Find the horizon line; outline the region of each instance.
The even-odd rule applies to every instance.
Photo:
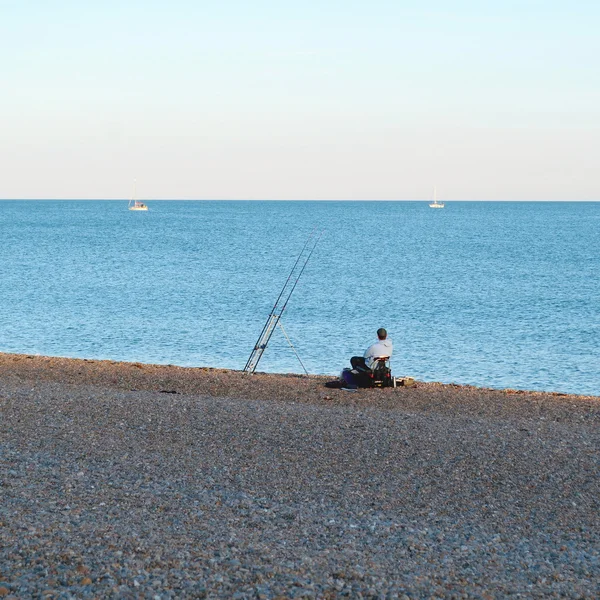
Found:
[[[344,198],[271,198],[155,198],[145,197],[143,202],[167,202],[171,201],[184,202],[303,202],[412,202],[416,203],[431,202],[431,198],[419,199],[397,199],[375,198],[352,199]],[[572,203],[577,202],[600,202],[600,199],[453,199],[445,198],[443,202],[537,202],[541,203],[556,202]],[[7,198],[0,198],[0,202],[9,201],[96,201],[119,202],[129,202],[131,198],[60,198],[56,197],[34,198]]]

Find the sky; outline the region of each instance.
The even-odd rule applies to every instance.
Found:
[[[0,198],[124,199],[131,196],[134,179],[139,199],[340,199],[421,200],[431,198],[434,185],[440,200],[600,200],[600,2],[589,0],[566,1],[316,0],[219,0],[126,1],[0,0]]]

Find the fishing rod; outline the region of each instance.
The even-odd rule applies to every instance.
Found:
[[[308,237],[290,272],[279,294],[246,364],[243,371],[250,374],[254,373],[259,362],[270,340],[277,325],[279,325],[301,364],[306,374],[308,374],[305,367],[292,344],[280,320],[283,313],[316,247],[316,246],[323,234],[323,230],[318,233],[316,226]]]
[[[285,290],[288,285],[297,266],[311,239],[315,235],[316,227],[311,232],[295,262],[289,274],[287,279],[282,288],[281,291],[274,304],[269,317],[273,316],[276,312],[278,304],[283,295]],[[259,341],[269,326],[269,320],[268,318],[259,337]],[[249,365],[247,363],[246,367]]]

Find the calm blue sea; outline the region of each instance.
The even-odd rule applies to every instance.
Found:
[[[600,395],[600,203],[546,203],[450,202],[444,210],[431,210],[426,202],[350,202],[152,201],[148,213],[127,211],[127,201],[1,201],[0,212],[0,351],[242,369],[293,263],[314,226],[326,230],[284,314],[284,326],[310,373],[335,374],[373,341],[377,327],[386,326],[395,345],[392,372],[423,380]],[[303,372],[281,331],[277,330],[257,370],[273,372]]]

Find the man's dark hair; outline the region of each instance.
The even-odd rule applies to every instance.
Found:
[[[385,328],[379,328],[377,331],[377,335],[380,340],[383,340],[387,338],[387,332]]]

